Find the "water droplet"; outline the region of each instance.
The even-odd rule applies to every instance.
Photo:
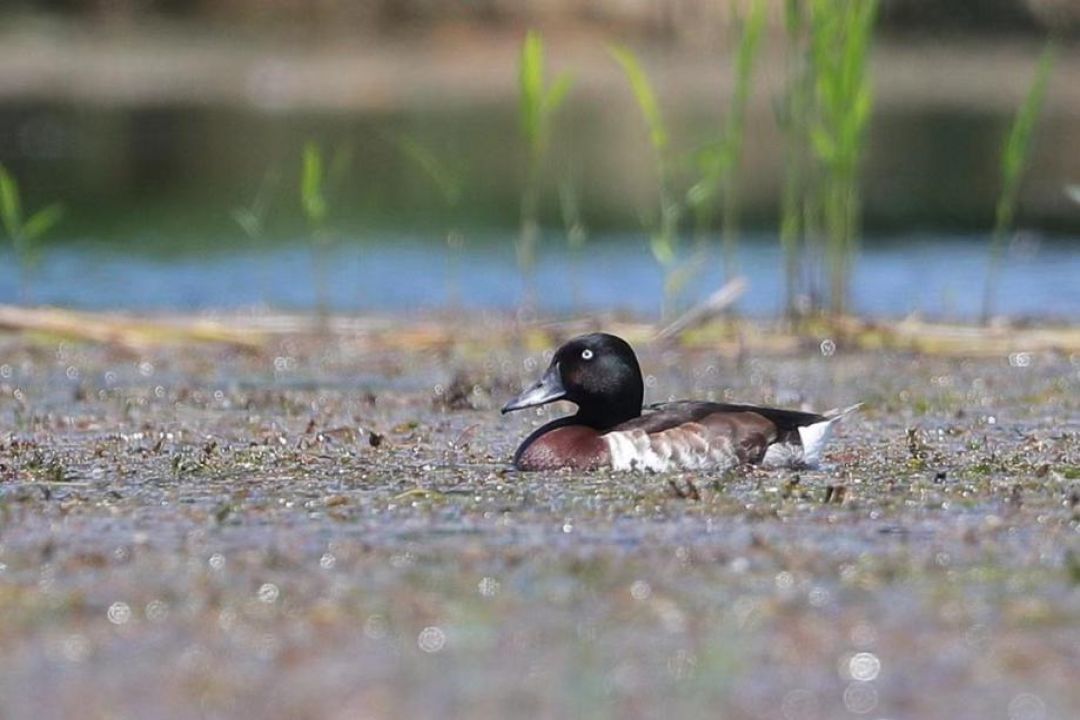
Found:
[[[821,342],[820,347],[821,354],[825,357],[830,357],[834,355],[836,350],[836,343],[831,339],[827,338]]]
[[[324,553],[321,557],[319,563],[320,567],[325,570],[332,569],[336,563],[336,559],[334,555],[330,553]]]
[[[257,597],[259,601],[268,604],[276,602],[279,597],[280,592],[278,587],[272,583],[265,583],[257,590]]]
[[[881,665],[880,661],[874,653],[862,652],[852,656],[848,664],[848,671],[852,679],[857,681],[868,682],[875,680],[880,673]]]
[[[478,584],[478,590],[481,595],[485,597],[494,597],[499,591],[501,586],[499,581],[492,577],[483,577]]]
[[[224,569],[226,563],[226,559],[224,555],[220,553],[215,553],[209,558],[208,563],[211,569],[216,571],[220,571]]]
[[[1046,706],[1043,700],[1037,695],[1030,693],[1021,693],[1012,698],[1008,706],[1008,714],[1009,720],[1044,720],[1046,716]]]
[[[652,593],[652,589],[649,583],[643,580],[637,580],[631,585],[630,590],[631,597],[636,600],[641,601],[648,599]]]
[[[1030,366],[1033,358],[1031,353],[1027,352],[1016,352],[1010,354],[1008,357],[1009,366],[1017,368],[1026,368]]]
[[[161,622],[165,620],[169,613],[169,607],[168,603],[162,600],[154,600],[146,605],[145,612],[145,616],[152,622]]]
[[[878,704],[878,694],[875,688],[867,683],[856,682],[848,685],[843,694],[843,702],[845,707],[854,714],[865,714],[874,710]]]
[[[818,717],[818,700],[810,691],[803,689],[797,689],[789,692],[783,698],[781,705],[781,711],[785,720],[803,720]]]
[[[417,640],[418,647],[425,653],[436,653],[440,651],[444,648],[446,641],[446,636],[442,629],[436,626],[430,626],[423,629],[419,634]]]
[[[130,621],[132,616],[130,606],[126,603],[117,601],[113,603],[107,610],[107,617],[110,622],[115,625],[123,625]]]

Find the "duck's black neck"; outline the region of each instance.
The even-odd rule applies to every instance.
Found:
[[[610,402],[599,405],[579,406],[578,413],[574,416],[577,423],[591,427],[599,431],[605,431],[622,423],[640,416],[642,409],[642,398],[638,397],[616,402]]]

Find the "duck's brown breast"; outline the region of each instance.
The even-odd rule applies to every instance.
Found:
[[[581,425],[565,425],[539,433],[525,443],[518,452],[513,463],[519,470],[547,470],[567,467],[582,470],[589,470],[610,466],[611,460],[607,445],[595,429]]]

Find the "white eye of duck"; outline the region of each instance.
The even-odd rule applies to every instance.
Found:
[[[594,355],[593,351],[587,348],[583,350],[581,355],[582,359],[587,360],[591,360]]]

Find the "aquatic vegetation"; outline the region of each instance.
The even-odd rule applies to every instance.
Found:
[[[805,245],[813,233],[815,203],[813,199],[812,164],[810,132],[814,100],[813,67],[809,60],[808,17],[800,0],[786,0],[784,7],[784,24],[786,36],[786,69],[785,92],[777,111],[777,121],[784,138],[784,177],[781,197],[779,234],[784,264],[785,312],[790,318],[796,314],[798,298],[802,291],[802,280],[808,273],[807,264],[813,261]]]
[[[309,141],[303,148],[300,171],[300,198],[302,211],[309,228],[309,237],[313,252],[313,277],[319,314],[324,316],[327,310],[326,285],[326,251],[331,241],[325,225],[329,210],[325,192],[325,175],[322,149],[313,141]]]
[[[327,288],[328,252],[336,238],[329,225],[331,192],[340,186],[342,179],[352,160],[353,152],[352,144],[346,143],[338,146],[331,155],[329,165],[325,162],[323,150],[316,141],[307,141],[302,151],[299,173],[299,195],[302,212],[309,229],[309,240],[313,253],[313,277],[319,315],[324,315],[328,309]]]
[[[873,93],[867,68],[878,4],[876,0],[814,0],[808,4],[790,0],[785,5],[785,29],[788,45],[786,92],[777,117],[785,138],[785,177],[781,200],[780,240],[784,255],[787,313],[794,315],[802,281],[806,278],[814,305],[822,307],[822,288],[827,286],[828,308],[835,315],[847,311],[850,277],[858,249],[861,208],[859,168],[873,106]]]
[[[319,145],[310,140],[303,148],[300,176],[300,197],[303,213],[313,233],[320,233],[324,231],[328,210],[328,206],[324,189],[325,175],[323,168],[323,154]]]
[[[62,220],[65,213],[65,207],[59,203],[52,203],[26,216],[23,211],[21,194],[18,181],[4,166],[0,164],[0,219],[11,242],[20,267],[21,292],[25,301],[29,292],[30,276],[40,262],[41,239]]]
[[[650,251],[664,272],[664,301],[661,314],[667,316],[672,309],[673,301],[685,278],[685,274],[679,272],[679,223],[682,213],[682,208],[673,189],[672,167],[673,161],[670,156],[670,138],[653,85],[634,53],[627,48],[620,46],[609,46],[608,51],[622,69],[627,79],[641,115],[645,122],[653,155],[657,186],[658,209],[655,215],[645,220],[650,236]]]
[[[267,169],[254,196],[249,204],[245,206],[237,206],[230,211],[230,216],[252,243],[260,246],[265,238],[267,219],[274,190],[280,179],[280,174],[276,168],[272,167]]]
[[[765,21],[764,4],[759,0],[754,0],[750,5],[747,18],[739,25],[739,40],[734,58],[735,86],[721,131],[715,139],[698,152],[696,160],[700,177],[687,193],[687,202],[694,212],[696,233],[700,245],[713,222],[718,195],[721,203],[725,276],[729,282],[737,275],[737,263],[740,166],[745,132],[746,111],[753,87],[752,79]]]
[[[519,97],[519,119],[520,131],[527,147],[527,160],[526,175],[521,204],[521,226],[516,248],[519,267],[525,278],[527,289],[526,305],[531,303],[531,286],[536,248],[540,236],[539,217],[543,171],[549,146],[553,117],[566,98],[573,84],[573,77],[567,72],[560,73],[551,83],[547,84],[543,40],[539,32],[530,29],[526,35],[521,48],[518,77]]]
[[[1019,192],[1030,157],[1032,136],[1042,108],[1047,86],[1057,52],[1057,44],[1051,39],[1044,47],[1038,65],[1024,101],[1018,109],[1005,139],[1001,154],[1002,187],[995,207],[995,220],[990,245],[990,262],[985,283],[982,314],[984,322],[988,320],[992,312],[993,300],[1003,255],[1006,237],[1013,227]]]
[[[820,168],[822,228],[825,234],[825,260],[828,276],[830,312],[841,315],[847,310],[849,280],[857,248],[861,209],[859,166],[873,105],[873,95],[867,68],[878,4],[877,0],[815,0],[810,4],[809,43],[815,91],[815,110],[810,132],[811,145]]]
[[[230,216],[250,242],[254,252],[259,252],[265,249],[268,218],[274,194],[281,178],[279,169],[272,165],[266,171],[254,196],[248,205],[234,207],[230,212]],[[269,284],[263,276],[260,280],[260,288],[264,303],[270,298]]]

